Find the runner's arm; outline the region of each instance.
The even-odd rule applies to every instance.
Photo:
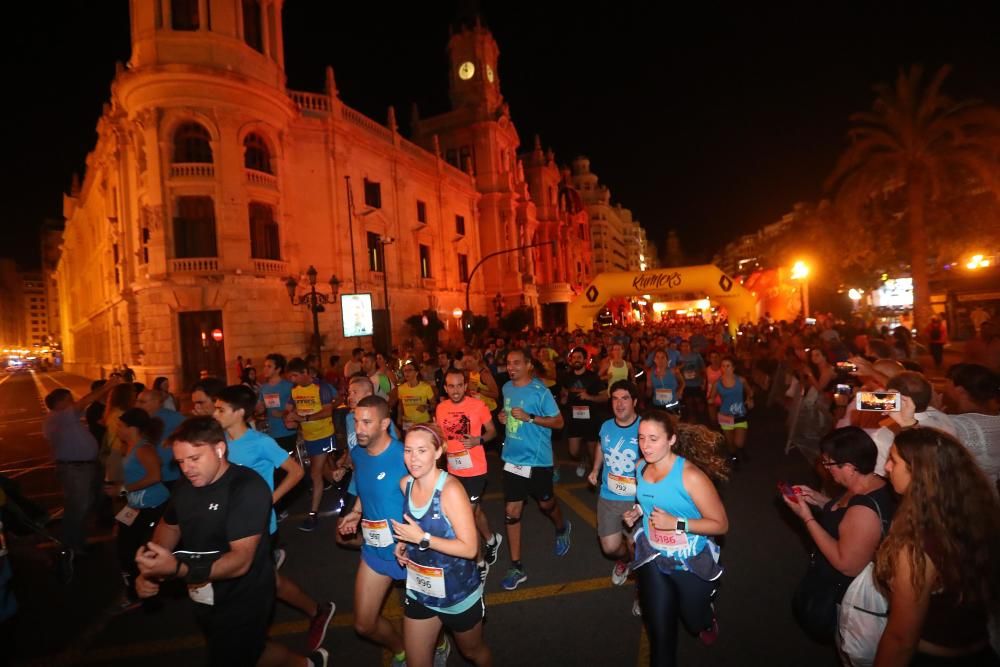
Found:
[[[601,446],[597,446],[594,451],[594,461],[592,469],[588,478],[588,481],[595,486],[600,486],[600,474],[604,458]]]
[[[181,533],[178,524],[168,523],[165,518],[161,518],[154,531],[151,541],[156,543],[171,551],[175,548],[180,541]]]
[[[285,477],[272,494],[272,503],[276,503],[284,496],[293,489],[298,482],[304,477],[304,471],[301,465],[292,457],[288,455],[279,467],[287,473]]]
[[[208,581],[216,581],[234,579],[245,575],[249,570],[252,563],[256,549],[261,539],[261,535],[257,534],[229,542],[230,550],[224,554],[217,560],[212,563]],[[178,573],[178,577],[183,578],[187,576],[189,572],[187,564],[181,563]]]
[[[483,429],[484,431],[481,440],[483,443],[491,441],[496,438],[497,434],[496,428],[491,417],[484,422]]]
[[[150,447],[142,446],[137,449],[136,455],[145,470],[145,474],[143,478],[134,483],[125,485],[125,490],[130,492],[140,490],[149,487],[161,481],[161,462],[158,456],[152,451]]]

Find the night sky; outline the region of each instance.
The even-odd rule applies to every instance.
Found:
[[[692,259],[707,259],[723,242],[776,220],[798,201],[820,198],[822,184],[844,145],[848,114],[871,107],[873,83],[893,80],[899,67],[918,62],[931,69],[948,62],[956,67],[944,89],[955,98],[973,97],[1000,104],[1000,11],[995,3],[828,3],[828,13],[798,4],[704,3],[680,10],[680,3],[603,3],[581,13],[582,2],[482,2],[482,12],[500,47],[499,75],[525,149],[537,133],[563,164],[584,153],[617,202],[630,207],[658,243],[674,228]],[[126,61],[130,51],[126,0],[68,1],[55,3],[15,3],[3,45],[5,174],[2,256],[14,257],[28,266],[37,261],[37,226],[44,217],[61,217],[61,197],[95,141],[95,123],[107,98],[116,60]],[[382,122],[391,103],[405,129],[414,100],[425,117],[448,110],[446,45],[457,2],[382,4],[285,0],[285,46],[289,87],[320,91],[326,64],[333,64],[343,101]]]

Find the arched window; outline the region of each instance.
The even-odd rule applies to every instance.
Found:
[[[182,30],[191,31],[198,30],[200,24],[199,15],[198,0],[171,0],[170,10],[171,12],[171,26],[173,30]]]
[[[213,163],[212,152],[210,142],[211,138],[207,130],[198,123],[188,122],[179,126],[174,135],[174,152],[173,163]]]
[[[250,47],[259,52],[263,53],[262,13],[260,0],[242,0],[242,6],[244,37],[245,41]]]
[[[249,134],[244,141],[244,166],[249,169],[272,174],[269,150],[267,145],[262,137],[257,134]]]

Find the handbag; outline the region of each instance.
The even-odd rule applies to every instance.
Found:
[[[852,667],[872,667],[880,640],[888,620],[888,601],[879,589],[874,577],[874,563],[868,563],[847,588],[840,605],[838,621],[838,640],[841,653]],[[875,506],[881,521],[883,516],[876,501]],[[883,521],[883,538],[886,532]]]
[[[796,588],[792,597],[792,609],[797,622],[810,638],[821,643],[830,643],[836,634],[838,620],[837,613],[837,606],[846,588],[846,584],[832,580],[824,576],[814,560],[810,565],[805,575]]]

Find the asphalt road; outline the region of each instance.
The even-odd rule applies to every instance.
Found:
[[[487,637],[497,665],[642,665],[648,663],[648,649],[640,620],[631,615],[634,584],[614,588],[609,580],[612,563],[601,557],[594,530],[596,497],[575,475],[573,466],[565,463],[556,492],[573,527],[573,547],[565,558],[554,557],[552,527],[535,509],[527,508],[524,517],[524,561],[529,579],[513,592],[503,591],[499,583],[510,561],[505,548],[487,583]],[[756,413],[751,418],[749,462],[721,489],[732,527],[723,544],[722,558],[726,569],[717,603],[721,631],[718,642],[708,649],[682,631],[680,658],[683,665],[836,665],[832,650],[808,641],[794,624],[789,603],[791,592],[805,569],[808,555],[798,527],[777,499],[775,482],[814,483],[814,476],[800,454],[785,455],[781,415]],[[16,664],[61,664],[154,665],[202,664],[201,640],[185,596],[168,597],[161,612],[112,615],[121,592],[109,535],[96,535],[92,555],[78,565],[76,578],[66,587],[58,583],[51,568],[51,549],[35,537],[11,539],[15,586],[23,609],[14,622],[15,643],[7,655]],[[289,557],[282,571],[315,598],[336,601],[338,609],[325,643],[334,664],[386,665],[387,655],[355,635],[352,627],[353,585],[359,554],[335,546],[333,516],[323,521],[311,535],[296,529],[301,513],[280,524]],[[51,469],[44,467],[45,445],[41,443],[39,393],[61,382],[80,392],[87,384],[83,378],[56,374],[40,377],[40,389],[30,375],[16,376],[0,385],[0,436],[0,470],[24,469],[19,479],[31,493],[52,494]],[[307,620],[298,612],[279,604],[271,636],[297,650],[304,645]],[[491,481],[484,506],[495,529],[503,526],[497,457],[490,455]],[[391,616],[400,617],[398,601],[392,594],[385,610]],[[39,499],[58,506],[58,497],[40,494]],[[466,664],[455,651],[448,664]]]

